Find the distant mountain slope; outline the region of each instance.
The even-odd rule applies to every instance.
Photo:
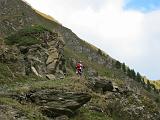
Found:
[[[19,30],[26,26],[36,25],[37,24],[41,24],[50,28],[56,27],[55,28],[59,26],[56,22],[50,20],[43,17],[34,10],[28,5],[22,1],[20,0],[1,0],[0,3],[0,30],[1,28],[0,35],[1,37],[6,36],[4,35],[9,34]]]

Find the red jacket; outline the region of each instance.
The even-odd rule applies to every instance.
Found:
[[[81,69],[85,67],[81,64],[81,63],[77,63],[76,68],[77,69]]]

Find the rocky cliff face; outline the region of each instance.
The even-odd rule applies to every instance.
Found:
[[[5,44],[6,40],[0,45],[1,48],[0,53],[0,61],[2,62],[10,65],[11,70],[16,72],[16,74],[23,75],[28,75],[32,74],[36,75],[40,77],[47,77],[51,79],[53,79],[55,74],[61,74],[62,77],[63,75],[63,71],[65,70],[64,65],[65,64],[63,56],[63,51],[64,43],[63,38],[59,37],[57,33],[53,33],[50,31],[45,29],[40,32],[37,30],[36,32],[36,28],[39,28],[35,26],[36,27],[31,27],[29,32],[23,33],[23,30],[22,30],[15,34],[11,35],[9,40],[7,41],[10,43]],[[22,45],[21,42],[18,42],[18,39],[24,38],[24,36],[30,37],[35,38],[31,41],[37,41],[37,44],[36,42],[30,45],[27,45],[31,43],[28,43],[24,44],[24,41]],[[17,41],[14,41],[15,37],[18,36]]]

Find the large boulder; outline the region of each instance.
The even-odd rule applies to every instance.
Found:
[[[43,90],[37,90],[29,92],[25,95],[18,96],[18,98],[16,95],[16,99],[20,100],[18,101],[23,101],[35,104],[35,105],[39,106],[40,110],[42,113],[44,115],[48,117],[55,118],[59,116],[61,116],[65,115],[69,117],[73,115],[76,111],[78,109],[85,104],[90,101],[91,97],[89,94],[85,93],[66,92],[60,91],[56,91],[53,89],[45,89]]]
[[[109,91],[113,91],[114,88],[111,80],[108,80],[104,78],[96,77],[90,77],[88,80],[88,88],[89,86],[92,90],[96,91],[100,91],[99,90],[104,93],[104,92]]]

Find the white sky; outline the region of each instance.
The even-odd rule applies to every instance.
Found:
[[[69,28],[81,38],[91,43],[100,48],[106,52],[111,56],[119,61],[124,62],[132,68],[139,72],[143,75],[146,75],[150,79],[160,79],[160,46],[159,48],[160,40],[160,10],[156,9],[155,11],[151,11],[146,13],[141,12],[137,10],[124,10],[123,7],[126,3],[127,0],[67,0],[25,0],[28,2],[35,8],[43,12],[52,16],[61,23],[65,26]]]

